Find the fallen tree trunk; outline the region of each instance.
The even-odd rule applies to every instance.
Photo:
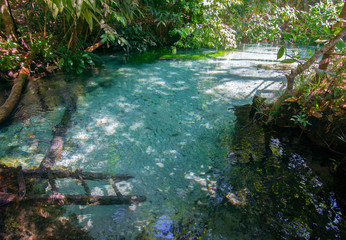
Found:
[[[79,175],[80,176],[85,180],[101,180],[112,179],[116,182],[125,181],[134,177],[130,175],[124,174],[108,175],[110,174],[96,173],[91,172],[73,171],[75,172],[64,170],[66,171],[55,170],[51,170],[51,172],[54,176],[56,178],[72,178],[79,179]],[[20,170],[22,171],[24,178],[48,178],[48,174],[47,171],[44,171],[25,169]],[[0,168],[0,176],[4,177],[10,173],[16,173],[18,169],[14,168]]]
[[[6,205],[11,202],[20,201],[24,202],[27,201],[35,201],[52,204],[53,203],[61,205],[102,205],[125,204],[130,204],[142,202],[146,201],[146,196],[137,196],[133,195],[127,196],[104,196],[82,195],[74,195],[57,193],[51,194],[42,194],[28,195],[23,198],[19,198],[16,194],[0,192],[0,206]]]
[[[53,194],[41,194],[29,195],[24,198],[23,201],[37,201],[47,203],[56,203],[62,205],[102,205],[125,204],[131,204],[139,202],[144,202],[147,198],[144,196],[124,196],[120,197],[116,196],[103,196],[81,195],[72,195],[57,193]]]
[[[56,161],[60,158],[62,153],[65,140],[65,136],[67,132],[71,122],[71,118],[73,113],[77,110],[77,98],[74,94],[70,94],[69,91],[61,93],[66,103],[66,108],[59,124],[54,127],[53,132],[53,138],[49,149],[41,163],[39,167],[39,170],[43,171],[44,169],[53,168]]]
[[[27,79],[28,75],[28,71],[27,69],[23,67],[20,71],[19,75],[14,81],[13,88],[12,86],[11,92],[5,103],[0,107],[0,123],[4,121],[12,112],[17,104],[20,98],[22,91],[24,85]]]
[[[67,171],[51,170],[49,167],[46,171],[34,170],[25,170],[20,167],[16,168],[8,168],[0,168],[0,179],[12,178],[17,174],[18,188],[18,194],[7,192],[7,188],[1,187],[2,191],[0,193],[0,206],[8,204],[12,202],[35,201],[46,203],[53,203],[63,205],[101,205],[124,204],[131,204],[146,201],[146,196],[137,196],[129,195],[131,196],[122,195],[114,183],[127,180],[134,177],[127,175],[110,175],[99,173],[84,172],[78,171],[73,172]],[[72,178],[79,179],[81,182],[86,194],[82,194],[76,195],[59,193],[55,183],[55,178]],[[53,194],[26,194],[25,178],[47,178],[51,187]],[[99,180],[102,179],[109,179],[117,196],[103,196],[91,195],[91,191],[85,180]]]

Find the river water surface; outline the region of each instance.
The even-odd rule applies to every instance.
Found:
[[[325,190],[322,181],[307,164],[308,160],[303,155],[287,150],[284,141],[277,137],[265,135],[258,129],[251,129],[253,136],[242,133],[236,135],[240,128],[244,128],[236,118],[235,106],[251,103],[255,93],[271,98],[285,87],[283,72],[271,69],[271,65],[277,64],[276,57],[278,47],[267,45],[247,45],[238,50],[219,57],[194,60],[156,60],[151,62],[129,61],[118,55],[104,55],[105,66],[102,71],[76,76],[63,74],[47,79],[46,87],[39,90],[49,111],[42,111],[42,101],[31,106],[31,113],[8,126],[0,128],[0,138],[1,142],[0,161],[10,166],[22,165],[25,169],[38,167],[50,145],[54,128],[60,122],[72,94],[76,97],[76,110],[72,113],[66,134],[64,148],[61,158],[55,164],[56,169],[78,170],[113,174],[122,173],[133,175],[133,179],[118,183],[118,188],[122,194],[146,195],[147,200],[141,204],[101,206],[65,206],[66,215],[75,214],[80,225],[95,239],[316,239],[341,239],[341,215],[333,192]],[[115,195],[111,185],[105,181],[87,181],[93,195]],[[56,185],[62,193],[77,194],[83,193],[83,188],[72,179],[58,180]]]

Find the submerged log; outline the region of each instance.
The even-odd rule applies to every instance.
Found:
[[[9,168],[5,167],[0,169],[0,176],[1,178],[18,176],[18,194],[4,192],[0,192],[0,206],[2,206],[12,202],[27,201],[38,201],[46,203],[52,203],[72,205],[101,205],[124,204],[131,204],[146,201],[146,196],[128,196],[122,195],[114,183],[134,178],[132,176],[124,174],[122,175],[109,175],[101,173],[96,173],[76,171],[75,172],[67,171],[51,170],[49,167],[46,171],[34,170],[27,170],[20,167],[16,168]],[[77,195],[63,194],[59,193],[55,183],[55,178],[74,178],[81,181],[86,194],[82,195]],[[53,194],[26,194],[25,178],[47,178],[52,188]],[[115,191],[116,196],[92,196],[90,189],[84,180],[99,180],[101,179],[109,179]]]
[[[47,175],[49,184],[51,187],[52,191],[57,192],[58,192],[58,189],[56,185],[54,177],[50,168],[48,168],[47,171]]]
[[[49,149],[41,163],[39,167],[40,170],[43,171],[54,166],[55,162],[60,158],[63,150],[65,139],[66,134],[71,123],[72,114],[76,111],[77,107],[77,98],[75,95],[67,93],[61,93],[66,103],[66,107],[63,115],[61,120],[58,125],[57,124],[53,130],[53,139],[51,140],[51,144]]]
[[[16,200],[19,197],[15,194],[2,192],[0,192],[0,207],[5,205]]]
[[[78,173],[78,178],[80,181],[87,195],[91,195],[91,191],[83,177],[79,174]]]
[[[117,196],[109,196],[75,195],[70,195],[58,193],[53,194],[45,194],[27,195],[24,199],[24,201],[37,201],[47,203],[55,203],[63,205],[103,205],[124,204],[130,204],[142,202],[146,200],[146,196],[123,196],[120,198]]]
[[[14,81],[13,88],[12,86],[11,92],[5,103],[0,107],[0,123],[4,121],[12,112],[17,104],[20,98],[22,91],[24,85],[27,79],[28,73],[27,75],[28,70],[27,69],[23,67],[20,71],[19,75]]]
[[[146,196],[122,196],[121,197],[115,196],[103,196],[81,195],[75,195],[63,194],[55,192],[52,194],[43,194],[27,195],[23,198],[21,198],[16,194],[0,192],[0,206],[6,205],[6,204],[17,201],[17,200],[22,201],[36,201],[50,204],[54,203],[62,205],[102,205],[125,204],[132,204],[146,201]]]
[[[113,179],[109,179],[111,180],[109,181],[113,188],[113,189],[118,197],[121,198],[123,198],[123,196],[116,185],[116,184],[115,180],[114,182]]]
[[[26,187],[24,178],[22,170],[22,168],[20,165],[17,169],[18,173],[18,191],[19,189],[18,194],[20,199],[23,199],[26,193]]]
[[[72,178],[79,179],[79,175],[80,176],[85,180],[101,180],[112,179],[116,182],[118,182],[125,181],[129,179],[134,178],[133,176],[126,174],[120,174],[112,175],[101,173],[86,172],[78,171],[71,171],[63,170],[65,171],[57,170],[51,170],[51,172],[54,176],[56,178]],[[22,172],[25,178],[47,178],[48,180],[48,174],[46,171],[42,171],[29,169],[22,169]],[[4,176],[10,173],[16,172],[16,168],[0,168],[0,176]]]

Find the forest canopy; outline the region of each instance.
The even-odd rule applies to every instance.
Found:
[[[10,76],[15,76],[17,71],[24,65],[28,67],[32,75],[51,70],[51,67],[70,72],[82,73],[85,68],[92,67],[96,64],[96,56],[89,51],[101,46],[109,51],[142,52],[153,47],[198,48],[202,47],[217,48],[234,48],[239,42],[279,42],[301,44],[314,44],[318,41],[328,40],[334,33],[331,27],[337,22],[342,20],[338,17],[343,5],[343,0],[333,1],[329,0],[319,1],[281,1],[277,0],[265,1],[233,0],[229,1],[221,0],[192,0],[188,1],[180,0],[169,1],[165,0],[127,0],[121,1],[99,0],[95,1],[89,0],[43,0],[35,1],[1,0],[0,39],[0,48],[2,57],[0,61],[0,70],[2,78]]]

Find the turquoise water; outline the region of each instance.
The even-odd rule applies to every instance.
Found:
[[[50,145],[53,135],[52,130],[60,121],[69,100],[68,95],[77,95],[77,107],[71,118],[71,123],[67,131],[61,159],[55,164],[55,169],[83,170],[83,171],[132,174],[135,178],[118,184],[119,190],[124,194],[146,195],[146,202],[129,206],[66,206],[66,215],[76,214],[80,225],[96,239],[193,239],[261,239],[265,236],[275,239],[276,235],[268,229],[266,234],[259,234],[261,228],[266,224],[266,220],[261,220],[252,210],[256,208],[255,194],[246,182],[252,180],[243,176],[256,173],[256,168],[234,164],[230,144],[237,123],[233,106],[249,104],[255,94],[261,94],[265,97],[272,97],[284,88],[284,73],[260,66],[277,64],[276,57],[278,47],[266,45],[248,45],[237,51],[229,53],[221,57],[197,60],[158,60],[148,63],[132,63],[117,55],[104,56],[105,69],[81,76],[59,75],[47,80],[45,91],[41,91],[50,110],[42,113],[39,101],[32,101],[30,116],[0,129],[1,148],[0,160],[9,165],[22,165],[26,168],[38,167]],[[101,181],[89,181],[89,186],[93,195],[115,195],[110,183]],[[56,183],[62,193],[79,194],[84,189],[73,180],[65,179]],[[286,227],[292,232],[296,227],[297,236],[308,239],[310,229],[304,225],[304,220],[289,222]],[[338,225],[331,220],[327,224],[338,239]],[[337,208],[333,206],[327,210],[334,219],[340,219]],[[273,144],[279,148],[281,143],[273,137]],[[306,163],[298,156],[301,166]],[[247,215],[254,218],[244,220]],[[234,184],[241,180],[242,184]],[[333,195],[326,197],[334,199]]]

